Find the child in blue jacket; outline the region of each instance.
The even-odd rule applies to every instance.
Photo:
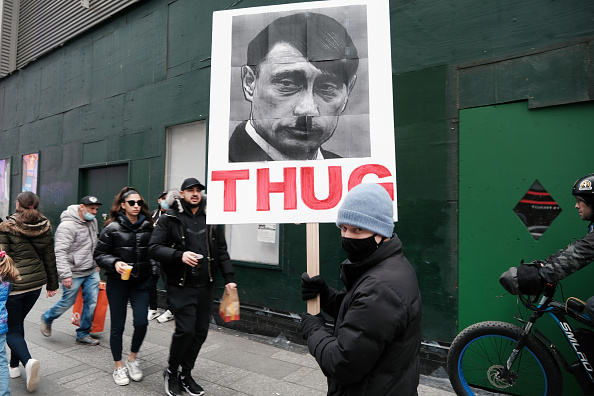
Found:
[[[6,307],[6,302],[11,290],[11,283],[20,279],[19,273],[12,260],[0,246],[0,396],[6,396],[10,395],[9,376],[9,370],[6,349],[6,334],[8,331],[8,315]]]

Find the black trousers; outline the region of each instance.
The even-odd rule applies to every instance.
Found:
[[[149,288],[149,309],[153,310],[157,310],[158,306],[158,302],[157,285],[159,278],[157,277],[151,277],[151,280]]]
[[[173,313],[175,321],[175,331],[172,338],[168,363],[170,372],[176,373],[180,365],[183,373],[190,373],[193,368],[200,350],[207,337],[210,322],[213,290],[212,285],[194,288],[195,287],[181,287],[174,285],[168,285],[167,290],[167,301],[170,311]]]
[[[158,308],[158,296],[157,285],[159,278],[158,276],[152,276],[151,281],[149,289],[149,309],[153,310],[157,310]],[[165,275],[163,271],[160,271],[161,277],[163,279],[165,286],[165,288],[167,288],[167,284]]]
[[[110,311],[111,326],[110,331],[110,347],[114,361],[118,361],[122,360],[123,341],[123,336],[127,313],[127,305],[129,300],[132,308],[134,329],[131,344],[130,351],[137,354],[147,333],[148,321],[147,317],[148,309],[150,277],[138,278],[130,278],[130,280],[124,280],[108,277],[107,279],[106,290]]]

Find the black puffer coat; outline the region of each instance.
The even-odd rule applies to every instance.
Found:
[[[362,396],[415,395],[419,380],[419,353],[421,338],[421,299],[414,270],[401,251],[402,245],[395,233],[391,239],[383,243],[375,253],[361,263],[353,264],[347,260],[342,265],[341,278],[346,287],[340,292],[330,288],[328,298],[321,302],[324,311],[335,318],[334,335],[321,328],[315,331],[307,339],[308,348],[328,378],[328,395]]]
[[[98,265],[106,271],[106,276],[114,278],[120,278],[121,276],[115,269],[115,262],[122,261],[133,267],[131,274],[131,278],[137,278],[146,277],[159,274],[159,265],[149,258],[148,247],[153,228],[150,222],[145,217],[142,221],[141,225],[135,230],[125,215],[121,214],[112,222],[104,227],[100,235],[94,254],[94,258]]]

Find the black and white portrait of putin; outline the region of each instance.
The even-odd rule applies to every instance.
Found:
[[[338,12],[343,23],[338,22],[334,17],[318,12],[298,12],[272,19],[275,14],[268,14],[271,21],[248,42],[245,63],[233,70],[240,71],[243,104],[249,104],[249,114],[243,114],[231,104],[232,130],[229,142],[229,162],[312,160],[369,156],[368,87],[367,74],[362,83],[359,74],[361,56],[344,23],[350,20],[349,13],[361,12],[361,8],[351,9]],[[234,37],[243,38],[248,30],[254,28],[247,17],[234,24]],[[358,85],[362,85],[355,106],[351,105],[353,89]],[[364,33],[365,27],[354,25],[358,33]],[[358,20],[364,20],[360,15],[356,15]],[[234,51],[240,50],[234,46]]]

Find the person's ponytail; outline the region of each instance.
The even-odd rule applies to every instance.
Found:
[[[18,206],[16,212],[16,216],[17,220],[23,223],[28,224],[34,224],[39,222],[43,219],[43,215],[36,209],[39,205],[39,197],[35,193],[28,191],[19,194],[17,197]]]

